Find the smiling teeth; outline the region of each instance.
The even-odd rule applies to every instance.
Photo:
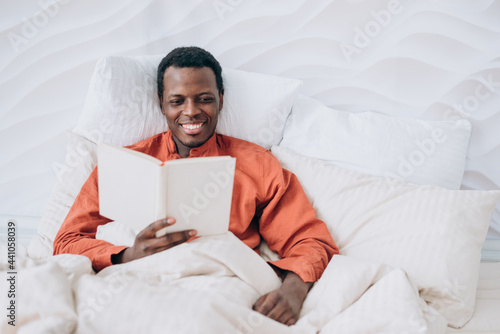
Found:
[[[200,124],[187,124],[181,125],[185,128],[191,130],[197,129],[201,127],[202,125],[202,123],[198,123]]]

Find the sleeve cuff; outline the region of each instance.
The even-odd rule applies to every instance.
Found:
[[[316,282],[321,276],[325,268],[323,266],[320,262],[316,262],[317,266],[306,258],[300,258],[286,258],[279,260],[273,261],[269,261],[269,263],[283,270],[290,271],[295,273],[305,282]]]
[[[92,262],[93,268],[96,272],[98,272],[107,267],[113,264],[111,261],[111,256],[119,253],[125,249],[129,247],[125,246],[112,246],[108,248],[107,248],[104,252],[97,254],[94,258]]]

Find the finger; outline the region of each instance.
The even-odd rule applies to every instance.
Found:
[[[185,242],[191,238],[196,235],[196,230],[184,230],[186,231],[173,232],[157,238],[155,238],[154,247],[164,250],[180,244]]]
[[[268,312],[267,316],[272,319],[278,321],[282,323],[290,317],[289,312],[291,311],[287,305],[287,304],[282,301],[275,304],[275,306]]]
[[[271,312],[277,303],[279,298],[277,294],[273,292],[270,293],[266,295],[265,295],[259,299],[260,303],[257,305],[256,303],[255,311],[256,311],[264,315],[268,316],[269,312]]]
[[[259,312],[260,309],[262,304],[264,301],[267,295],[268,294],[261,296],[254,304],[252,308],[255,311]]]
[[[150,239],[143,239],[138,242],[135,243],[133,247],[133,248],[137,249],[133,252],[136,253],[136,258],[139,258],[144,256],[151,255],[157,252],[156,249],[155,239],[148,238]]]
[[[187,230],[170,233],[169,233],[162,237],[169,243],[173,245],[177,245],[177,244],[186,242],[188,240],[196,235],[197,231],[193,229],[194,230]]]
[[[288,326],[290,326],[296,323],[298,319],[298,315],[290,309],[288,311],[281,316],[279,321],[284,324]]]
[[[151,255],[165,250],[187,241],[185,237],[178,239],[173,239],[170,241],[166,240],[165,236],[161,236],[163,237],[142,239],[138,244],[138,246],[143,254],[143,256],[147,255]],[[188,232],[188,236],[196,235],[196,230],[186,230],[188,231],[177,232],[172,233],[169,235],[180,234],[184,232]]]
[[[262,305],[267,297],[268,294],[264,294],[266,295],[263,295],[255,302],[253,306],[253,310],[257,311],[261,310]]]
[[[284,322],[283,323],[288,326],[295,325],[298,320],[296,316],[292,315],[289,319]]]
[[[137,236],[137,238],[154,238],[157,231],[161,230],[161,229],[174,224],[175,222],[175,218],[164,218],[166,219],[161,219],[154,222],[150,224],[140,232]]]

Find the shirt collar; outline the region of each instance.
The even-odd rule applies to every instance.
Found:
[[[217,135],[214,131],[214,133],[205,143],[198,147],[191,149],[188,158],[194,157],[213,156],[217,156],[218,154]],[[169,129],[166,134],[167,147],[169,155],[173,155],[177,158],[181,158],[177,151],[176,145],[172,133]]]

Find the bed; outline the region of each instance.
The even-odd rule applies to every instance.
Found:
[[[497,326],[480,320],[470,323],[478,297],[476,312],[485,317],[494,315],[486,298],[496,294],[498,263],[485,263],[481,268],[481,283],[477,292],[481,252],[493,212],[500,197],[500,191],[459,190],[472,124],[463,119],[430,122],[409,118],[395,118],[369,111],[356,114],[327,107],[319,101],[299,94],[300,80],[224,68],[225,102],[216,131],[255,142],[271,150],[283,166],[296,174],[318,215],[327,225],[341,252],[332,261],[305,301],[299,322],[291,327],[281,325],[250,310],[257,296],[279,287],[279,280],[264,260],[277,256],[263,245],[261,258],[230,234],[204,237],[162,253],[94,273],[87,258],[70,254],[51,257],[53,239],[81,186],[97,163],[96,148],[101,143],[128,145],[167,130],[157,102],[154,73],[162,56],[123,57],[104,57],[97,63],[83,112],[77,125],[68,135],[67,156],[35,236],[30,243],[27,256],[18,258],[19,278],[19,307],[27,313],[19,314],[18,325],[25,330],[107,333],[128,331],[233,332],[257,331],[261,333],[373,332],[444,333],[446,327]],[[96,238],[118,245],[132,245],[123,225],[114,221],[99,228]],[[393,161],[408,153],[408,161],[416,161],[410,174]],[[165,310],[166,315],[152,316],[156,310]],[[6,332],[13,329],[3,322]],[[193,313],[197,321],[188,321]],[[116,317],[127,320],[116,323]]]
[[[2,184],[1,223],[17,222],[18,307],[17,328],[8,325],[8,318],[1,321],[1,332],[50,333],[175,332],[248,333],[500,333],[500,220],[498,198],[498,102],[498,1],[479,1],[474,3],[372,1],[321,1],[315,4],[297,0],[286,4],[227,1],[188,3],[174,10],[167,2],[151,1],[140,4],[118,4],[112,9],[96,3],[96,11],[73,2],[59,4],[58,16],[39,35],[14,53],[6,70],[5,83],[28,78],[21,68],[37,65],[35,81],[41,88],[22,87],[5,98],[7,107],[4,139],[17,138],[13,133],[36,132],[39,120],[60,125],[57,141],[46,137],[20,154],[5,150],[9,162],[1,167],[12,178]],[[95,148],[102,142],[126,146],[165,130],[154,89],[154,68],[165,52],[181,42],[207,47],[223,63],[227,100],[217,131],[258,143],[272,151],[282,164],[297,175],[318,214],[326,223],[342,251],[311,291],[296,327],[285,328],[250,311],[251,300],[279,284],[263,262],[276,256],[262,245],[262,259],[242,248],[230,235],[204,239],[153,259],[95,274],[86,258],[72,255],[51,256],[52,240],[74,197],[96,163]],[[117,224],[101,231],[99,237],[114,243],[126,243]],[[58,162],[49,172],[41,173],[30,164],[34,150],[41,161]],[[39,110],[36,101],[57,89],[67,93],[54,106],[44,99]],[[94,45],[93,52],[70,53],[72,44],[78,42]],[[52,189],[41,217],[37,215],[42,189]],[[195,271],[176,262],[180,257],[200,264]],[[137,23],[154,34],[135,35]],[[17,113],[19,107],[39,111],[38,118],[29,113]],[[95,12],[115,20],[91,21]],[[32,192],[18,190],[26,183],[34,185]],[[1,258],[2,275],[7,276],[8,264]],[[73,113],[72,121],[61,116],[61,110]],[[161,11],[169,20],[159,20],[154,14]],[[126,41],[116,37],[118,32],[132,37]],[[53,53],[55,43],[68,48]],[[51,60],[43,78],[44,59]],[[240,261],[227,257],[228,253],[239,254]],[[20,33],[25,22],[9,31]],[[68,19],[78,12],[83,21]],[[63,29],[76,32],[69,40]],[[145,27],[150,19],[158,30]],[[41,176],[55,173],[50,181]],[[60,63],[69,68],[52,68]],[[2,305],[9,302],[2,294]],[[9,236],[5,228],[2,241]],[[66,74],[78,80],[68,81]]]

